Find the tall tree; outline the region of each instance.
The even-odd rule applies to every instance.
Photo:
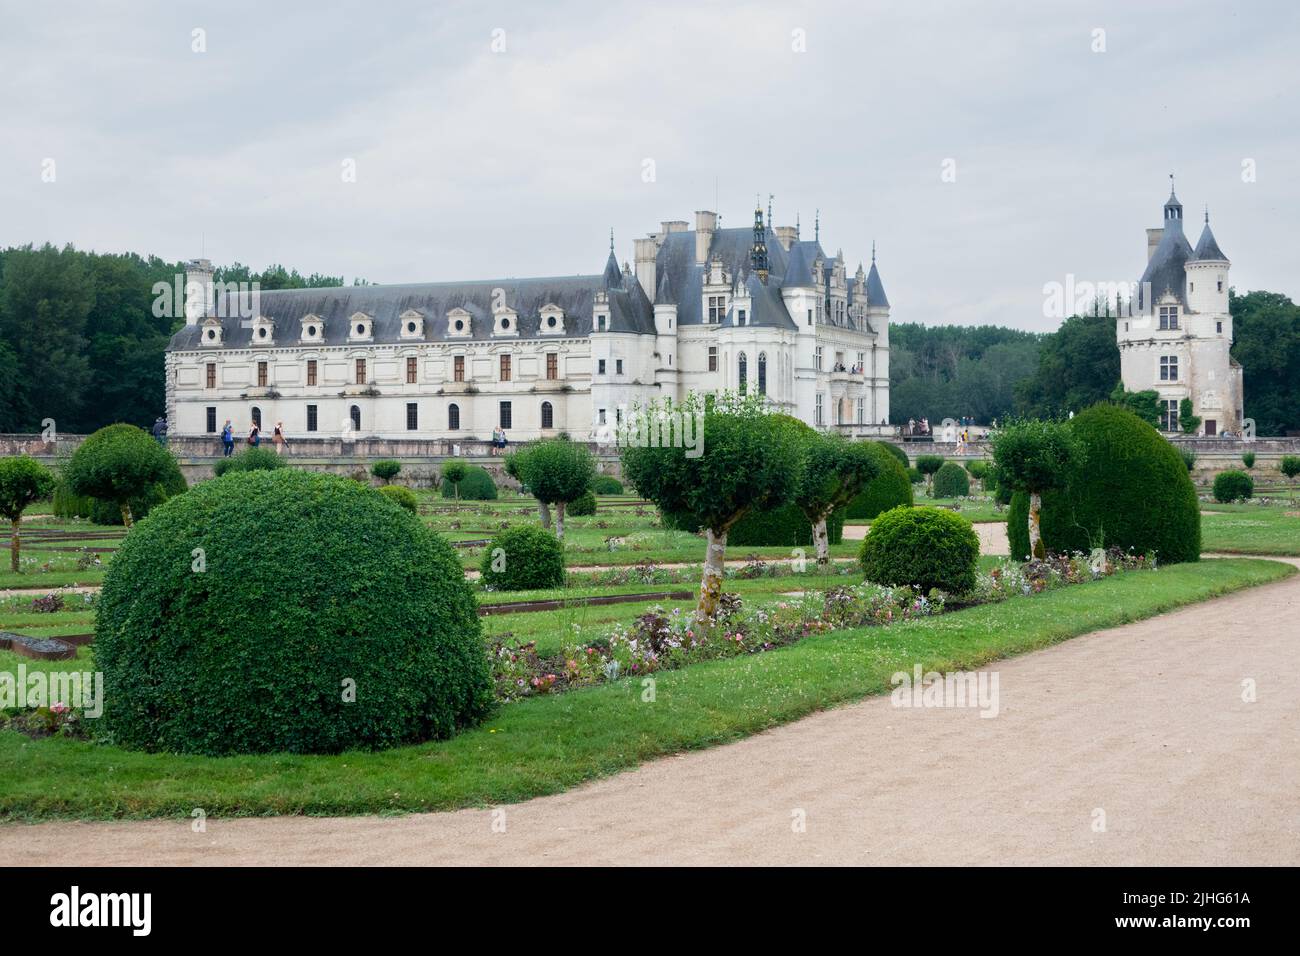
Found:
[[[867,442],[852,442],[841,436],[815,432],[806,438],[803,466],[794,501],[811,524],[818,565],[825,568],[829,563],[828,519],[835,509],[846,506],[880,473],[880,467]]]
[[[1024,413],[1036,417],[1052,417],[1083,409],[1108,398],[1120,378],[1119,350],[1116,342],[1115,319],[1104,316],[1076,315],[1065,320],[1057,332],[1051,334],[1042,342],[1036,374],[1020,388],[1019,395]]]
[[[11,523],[11,570],[16,574],[20,566],[20,534],[22,514],[30,504],[48,497],[54,492],[55,476],[41,463],[27,456],[19,456],[0,459],[0,516],[8,519]]]
[[[1234,343],[1231,354],[1243,368],[1244,416],[1254,419],[1257,435],[1283,435],[1290,430],[1300,430],[1300,308],[1285,295],[1257,290],[1240,296],[1231,290],[1229,307],[1233,320]]]
[[[1041,532],[1041,497],[1044,492],[1063,487],[1068,479],[1069,468],[1079,455],[1077,440],[1066,423],[1047,420],[1014,421],[991,434],[992,452],[1000,483],[1013,490],[1027,493],[1029,497],[1028,529],[1031,556],[1038,559],[1046,558]]]

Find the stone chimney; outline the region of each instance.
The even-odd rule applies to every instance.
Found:
[[[788,252],[797,238],[797,231],[796,227],[783,226],[781,227],[776,227],[774,231],[784,250]]]
[[[712,211],[696,211],[696,250],[695,263],[702,266],[706,263],[710,246],[717,227],[717,213]]]
[[[1148,262],[1151,259],[1163,236],[1164,228],[1148,228],[1146,231],[1147,235],[1148,249]]]
[[[661,231],[660,235],[661,239],[671,233],[684,232],[689,231],[689,225],[686,221],[678,220],[673,221],[665,221],[661,222]]]
[[[186,262],[185,304],[186,325],[197,325],[201,319],[213,315],[215,306],[213,284],[214,271],[210,259],[196,259]]]
[[[656,275],[656,258],[660,243],[660,238],[653,234],[645,238],[636,239],[634,243],[634,252],[635,272],[638,282],[648,298],[653,299],[654,293],[657,286]]]

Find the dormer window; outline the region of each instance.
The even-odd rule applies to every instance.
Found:
[[[472,325],[470,313],[464,309],[459,307],[451,310],[447,313],[448,329],[448,337],[470,337]]]
[[[518,336],[518,313],[508,307],[504,307],[494,313],[494,336]]]
[[[404,339],[418,339],[423,337],[423,324],[424,318],[423,314],[412,309],[403,312],[399,318],[400,324],[400,337]]]
[[[203,346],[214,347],[223,345],[223,328],[220,318],[210,317],[202,322],[201,342]]]
[[[1179,309],[1177,305],[1162,305],[1159,307],[1158,330],[1175,330],[1179,329]]]
[[[609,313],[608,294],[603,291],[598,291],[595,296],[593,311],[593,329],[597,332],[605,332],[609,330]]]
[[[719,324],[725,316],[727,311],[727,295],[711,295],[707,297],[707,312],[709,324]]]
[[[356,312],[349,318],[349,334],[348,338],[350,342],[371,341],[373,337],[373,318],[364,312]]]
[[[747,323],[747,310],[743,309],[739,309],[737,315],[737,324],[744,327]]]
[[[564,311],[555,304],[548,304],[540,310],[540,334],[547,335],[553,335],[564,334]]]
[[[301,341],[309,343],[320,343],[323,339],[324,322],[319,316],[312,314],[303,317],[301,321]]]
[[[274,327],[271,319],[260,315],[253,320],[251,341],[254,346],[268,346],[274,344]]]

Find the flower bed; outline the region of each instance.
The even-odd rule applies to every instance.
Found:
[[[888,587],[867,582],[808,591],[784,600],[746,607],[738,594],[724,593],[717,616],[701,623],[690,611],[653,607],[630,624],[591,638],[576,625],[557,656],[539,657],[535,642],[512,644],[507,634],[493,642],[490,648],[496,697],[503,702],[672,669],[701,661],[764,652],[825,632],[869,626],[880,626],[1087,582],[1123,571],[1155,568],[1154,559],[1115,549],[1105,553],[1056,555],[1022,564],[1006,559],[992,569],[977,574],[975,586],[967,593],[950,597],[936,590],[924,595],[909,587]]]

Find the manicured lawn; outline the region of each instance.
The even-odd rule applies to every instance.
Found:
[[[433,810],[507,802],[555,792],[658,756],[730,741],[836,704],[888,690],[890,674],[914,666],[943,671],[977,667],[1004,656],[1040,648],[1086,632],[1157,614],[1177,606],[1293,574],[1295,569],[1277,562],[1230,558],[1140,572],[894,626],[830,633],[777,651],[707,663],[657,675],[655,702],[643,702],[641,681],[624,681],[504,706],[493,720],[452,740],[374,753],[353,752],[333,757],[283,756],[212,758],[133,753],[110,746],[60,739],[32,740],[14,732],[0,732],[0,815],[10,819],[187,816],[198,806],[210,815],[335,814]]]
[[[1215,503],[1203,505],[1202,522],[1202,551],[1210,552],[1253,554],[1300,555],[1300,509],[1288,505],[1266,506],[1247,504],[1228,505]]]

